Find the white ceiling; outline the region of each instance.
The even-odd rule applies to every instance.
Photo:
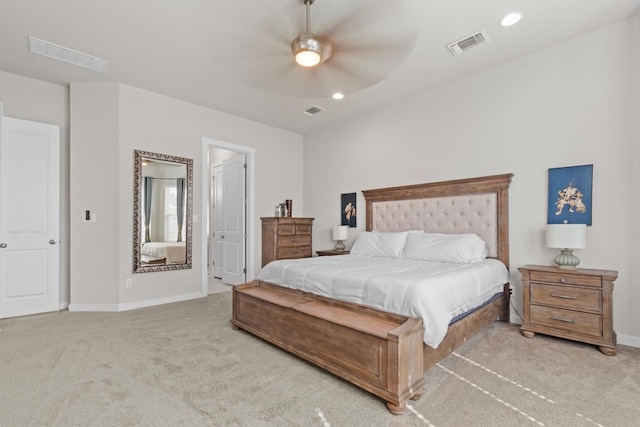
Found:
[[[72,82],[120,82],[298,133],[304,134],[428,88],[443,84],[619,21],[640,11],[640,0],[317,0],[311,8],[311,30],[332,40],[336,47],[335,55],[312,72],[293,66],[288,44],[305,28],[305,8],[300,0],[0,0],[0,70],[62,85]],[[110,61],[106,71],[102,74],[28,53],[29,35]],[[490,41],[457,56],[452,56],[444,46],[483,29]],[[524,12],[524,19],[514,27],[504,28],[498,24],[503,15],[514,10]],[[333,87],[348,92],[345,99],[337,102],[330,97]],[[326,109],[312,118],[302,113],[312,105]],[[381,54],[375,48],[387,46]]]

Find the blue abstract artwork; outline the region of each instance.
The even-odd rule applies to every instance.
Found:
[[[556,168],[549,169],[548,178],[549,183],[548,196],[548,224],[560,224],[566,222],[572,224],[581,224],[592,225],[592,191],[593,165],[583,165],[579,166]]]

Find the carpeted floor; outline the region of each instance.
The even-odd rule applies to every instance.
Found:
[[[522,337],[516,327],[497,322],[426,373],[427,389],[425,396],[411,404],[402,416],[391,415],[381,400],[301,360],[242,331],[230,328],[231,292],[223,292],[200,299],[119,313],[53,313],[0,321],[0,426],[396,426],[640,426],[640,349],[620,346],[616,357],[603,356],[595,347],[539,335],[529,339]]]

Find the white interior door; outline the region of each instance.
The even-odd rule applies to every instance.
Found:
[[[246,281],[245,257],[246,237],[246,177],[245,154],[239,154],[223,161],[223,175],[222,179],[223,195],[224,234],[222,276],[222,282],[230,284],[240,284]]]
[[[2,117],[0,141],[0,318],[10,317],[58,310],[59,304],[59,161],[59,126]]]
[[[213,190],[212,194],[213,230],[212,243],[213,241],[213,253],[212,268],[213,276],[217,278],[222,278],[224,261],[224,227],[223,194],[223,165],[219,164],[212,167]]]

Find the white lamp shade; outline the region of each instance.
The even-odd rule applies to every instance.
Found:
[[[332,230],[333,241],[334,240],[346,240],[348,237],[348,226],[334,226]]]
[[[546,246],[550,248],[571,249],[582,249],[586,247],[586,224],[548,224],[546,230]]]

